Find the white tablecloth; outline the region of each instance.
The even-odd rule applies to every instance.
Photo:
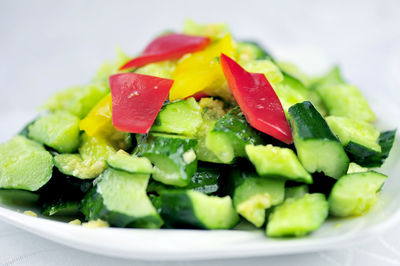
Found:
[[[34,110],[50,93],[68,86],[86,83],[103,59],[113,58],[113,45],[119,45],[131,54],[138,52],[151,37],[166,28],[179,28],[183,18],[192,17],[201,21],[224,21],[229,23],[236,36],[245,39],[259,39],[278,55],[298,61],[309,71],[319,71],[324,63],[338,62],[342,67],[345,77],[360,87],[367,96],[372,91],[391,95],[393,100],[399,102],[400,74],[400,1],[346,1],[342,0],[326,1],[272,1],[203,0],[199,1],[129,1],[125,0],[113,1],[57,1],[1,0],[0,6],[0,114],[3,122],[0,127],[0,141],[6,140],[26,122],[26,109],[34,117]],[[400,265],[400,229],[394,228],[386,233],[343,250],[296,255],[214,261],[161,263],[163,265],[314,265],[363,265]],[[0,222],[0,265],[160,265],[154,262],[129,261],[99,256],[64,247]]]

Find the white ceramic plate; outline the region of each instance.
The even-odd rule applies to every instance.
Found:
[[[78,249],[110,256],[148,260],[182,260],[227,258],[299,253],[328,249],[341,248],[382,231],[399,222],[400,218],[400,167],[397,163],[400,157],[399,142],[396,140],[390,157],[380,171],[390,175],[382,191],[380,200],[375,208],[363,217],[347,219],[328,220],[320,229],[309,236],[297,239],[270,239],[265,237],[263,230],[256,230],[248,231],[242,230],[218,231],[184,230],[156,230],[111,228],[89,229],[43,218],[30,217],[21,213],[25,209],[0,203],[0,219],[35,234],[53,241]],[[373,108],[380,119],[379,127],[384,130],[398,128],[400,123],[400,110],[388,100],[377,97],[373,101]],[[0,123],[12,121],[13,116],[0,117]],[[0,138],[1,142],[6,140]]]

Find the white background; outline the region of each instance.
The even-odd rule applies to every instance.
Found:
[[[236,38],[260,40],[266,47],[280,58],[293,60],[300,63],[308,72],[321,72],[329,64],[336,63],[340,65],[346,78],[360,87],[370,100],[382,94],[388,95],[399,104],[400,72],[400,1],[249,1],[212,1],[206,0],[186,1],[12,1],[0,0],[0,119],[7,122],[0,124],[0,141],[6,140],[31,117],[35,115],[35,110],[50,94],[65,87],[87,83],[103,59],[113,59],[116,44],[132,55],[140,51],[153,36],[165,29],[180,29],[183,20],[188,17],[205,22],[228,22]],[[156,265],[156,263],[130,262],[101,257],[62,247],[4,224],[0,223],[0,265],[108,265],[115,264]],[[198,265],[241,265],[245,264],[258,265],[366,265],[400,265],[400,230],[395,230],[347,250],[302,255],[225,261],[203,262]],[[185,262],[168,265],[197,265]]]

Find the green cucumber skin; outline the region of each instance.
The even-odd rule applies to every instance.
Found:
[[[250,40],[243,40],[245,41],[241,41],[237,44],[245,44],[253,46],[257,51],[257,54],[255,60],[269,60],[275,63],[276,61],[271,54],[264,49],[258,42]]]
[[[334,141],[339,142],[339,141],[330,129],[327,123],[324,118],[320,115],[310,101],[304,101],[306,102],[296,104],[289,108],[289,113],[293,121],[296,125],[297,134],[300,138],[304,140],[313,139],[318,139],[330,141]]]
[[[190,189],[201,192],[208,195],[215,195],[219,190],[221,185],[219,181],[221,176],[220,170],[216,168],[216,166],[210,167],[212,166],[199,166],[197,170],[191,179],[190,183],[184,189]],[[147,193],[154,193],[159,195],[164,190],[175,190],[177,187],[165,185],[160,182],[153,180],[151,180],[147,188]]]
[[[262,141],[260,135],[253,129],[249,125],[244,115],[241,111],[239,107],[234,107],[232,110],[214,124],[212,132],[222,132],[229,135],[231,138],[243,143],[243,145],[250,144],[261,144]]]
[[[177,191],[163,191],[161,194],[161,200],[162,204],[161,211],[161,216],[165,222],[165,226],[171,228],[195,228],[208,229],[202,222],[198,220],[194,211],[190,197],[183,191]]]
[[[78,201],[58,201],[60,202],[55,202],[44,205],[42,210],[41,213],[46,216],[74,216],[78,215],[80,211],[79,210],[80,202]]]
[[[370,150],[358,144],[353,143],[349,143],[345,148],[346,152],[347,152],[350,159],[361,166],[370,168],[375,167],[380,167],[384,162],[389,155],[389,154],[394,142],[397,129],[389,131],[381,132],[379,139],[379,144],[382,150],[380,153]]]
[[[135,217],[118,212],[108,210],[104,203],[102,195],[97,192],[97,187],[95,186],[90,190],[84,198],[81,203],[81,211],[85,216],[87,220],[94,220],[101,219],[106,221],[110,223],[110,225],[118,227],[148,228],[159,228],[162,226],[163,222],[160,217],[156,216]]]
[[[150,134],[148,135],[139,135],[137,141],[138,144],[135,150],[134,154],[140,156],[147,157],[154,164],[152,156],[161,156],[168,160],[168,163],[173,164],[176,168],[180,177],[179,184],[172,184],[170,185],[187,186],[197,169],[197,158],[190,163],[186,163],[182,157],[184,153],[192,149],[194,151],[197,144],[197,139],[181,138],[183,137],[155,134]]]
[[[91,189],[93,182],[92,180],[84,180],[71,176],[64,175],[55,168],[54,167],[53,175],[50,181],[38,191],[39,196],[39,200],[38,204],[41,206],[41,210],[44,215],[51,215],[50,212],[52,207],[55,207],[56,209],[60,208],[68,202],[80,202],[84,198],[86,193]]]

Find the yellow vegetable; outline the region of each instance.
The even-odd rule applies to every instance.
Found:
[[[80,123],[80,129],[85,131],[89,136],[97,136],[101,135],[106,136],[115,130],[112,124],[112,101],[111,94],[106,95],[89,113]]]
[[[230,35],[226,35],[224,38],[212,44],[207,48],[205,50],[190,54],[181,59],[181,60],[177,65],[172,75],[174,82],[169,95],[171,101],[179,99],[183,99],[196,93],[202,91],[212,96],[219,96],[221,88],[226,87],[226,81],[221,67],[219,62],[219,58],[222,53],[232,57],[235,53],[234,45]]]

